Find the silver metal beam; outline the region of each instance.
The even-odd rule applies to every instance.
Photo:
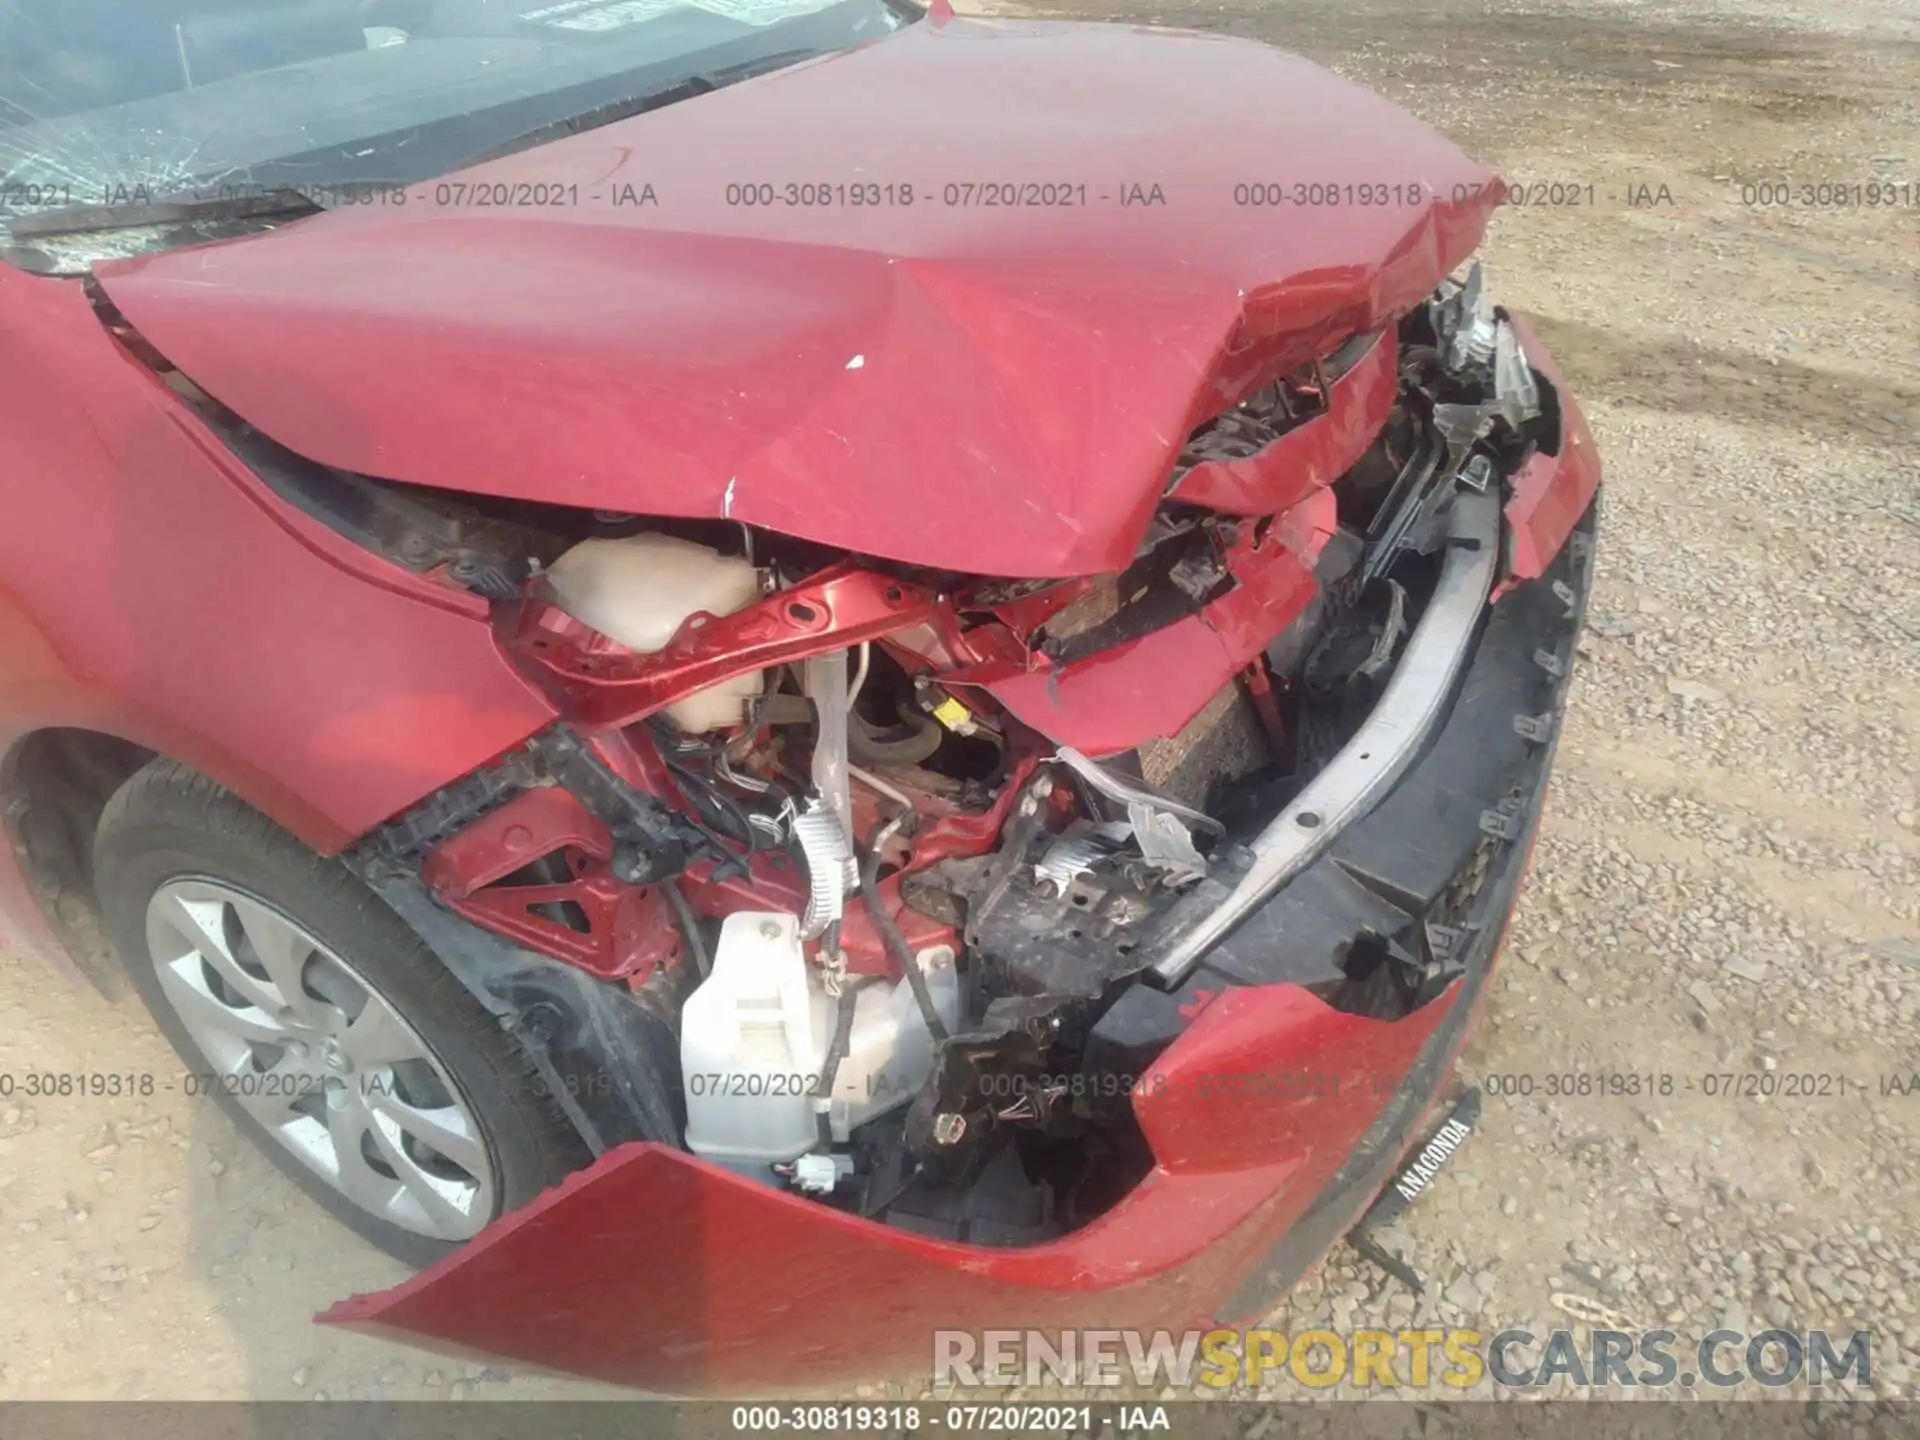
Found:
[[[1167,987],[1177,986],[1203,954],[1310,862],[1331,842],[1345,824],[1365,813],[1398,781],[1444,712],[1486,606],[1497,566],[1500,508],[1497,496],[1461,491],[1455,500],[1450,530],[1451,543],[1435,590],[1377,706],[1350,741],[1295,799],[1251,843],[1253,862],[1219,905],[1172,937],[1148,969]]]

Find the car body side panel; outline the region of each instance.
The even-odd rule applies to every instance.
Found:
[[[229,786],[319,850],[328,851],[509,747],[551,720],[552,710],[500,655],[478,599],[431,585],[361,550],[283,505],[195,419],[153,372],[128,356],[101,326],[79,283],[0,269],[0,513],[0,752],[42,726],[77,726],[115,735],[184,761]]]

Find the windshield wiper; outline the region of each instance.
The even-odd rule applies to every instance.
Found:
[[[826,53],[813,47],[778,51],[737,64],[713,70],[689,74],[661,88],[605,102],[581,112],[550,121],[499,142],[461,160],[448,173],[463,170],[681,101]]]
[[[224,193],[200,195],[190,191],[159,198],[108,204],[73,204],[16,217],[0,217],[0,223],[15,240],[150,226],[302,217],[328,208],[297,188],[282,187],[241,194]]]

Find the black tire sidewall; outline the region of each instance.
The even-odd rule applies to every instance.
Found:
[[[494,1219],[525,1204],[584,1160],[577,1139],[527,1081],[526,1063],[512,1040],[409,928],[340,862],[317,855],[258,812],[198,775],[162,760],[135,775],[108,805],[95,841],[95,878],[103,918],[133,985],[191,1076],[212,1068],[161,989],[147,939],[147,909],[153,893],[171,881],[199,877],[243,892],[282,912],[354,967],[419,1033],[454,1082],[482,1131],[493,1169]],[[323,1208],[382,1250],[413,1266],[428,1266],[461,1246],[406,1230],[355,1206],[287,1150],[230,1094],[211,1086],[216,1102],[259,1149]]]

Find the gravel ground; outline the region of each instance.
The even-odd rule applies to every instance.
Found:
[[[1340,1249],[1273,1320],[1276,1325],[1630,1326],[1873,1329],[1879,1395],[1920,1395],[1919,1097],[1887,1092],[1920,1066],[1920,477],[1910,448],[1920,409],[1920,210],[1743,205],[1741,181],[1920,181],[1920,10],[1910,1],[1809,6],[1722,0],[1519,5],[1505,1],[1165,4],[1115,9],[1025,3],[1020,12],[1194,26],[1280,42],[1382,90],[1518,180],[1595,186],[1593,205],[1505,209],[1482,256],[1501,299],[1534,313],[1588,413],[1610,471],[1598,589],[1543,833],[1490,1010],[1463,1067],[1494,1087],[1483,1126],[1391,1237],[1434,1282],[1421,1299]],[[447,1361],[310,1327],[305,1316],[338,1294],[392,1283],[401,1273],[304,1203],[211,1107],[166,1090],[141,1100],[9,1100],[0,1111],[0,1398],[591,1396],[600,1388]],[[18,957],[0,957],[0,1070],[177,1071],[132,998],[107,1002]],[[1552,1075],[1675,1076],[1670,1095],[1549,1094]],[[1707,1095],[1704,1076],[1771,1088],[1792,1075],[1834,1076],[1821,1095]],[[1335,1396],[1287,1382],[1271,1394]]]

